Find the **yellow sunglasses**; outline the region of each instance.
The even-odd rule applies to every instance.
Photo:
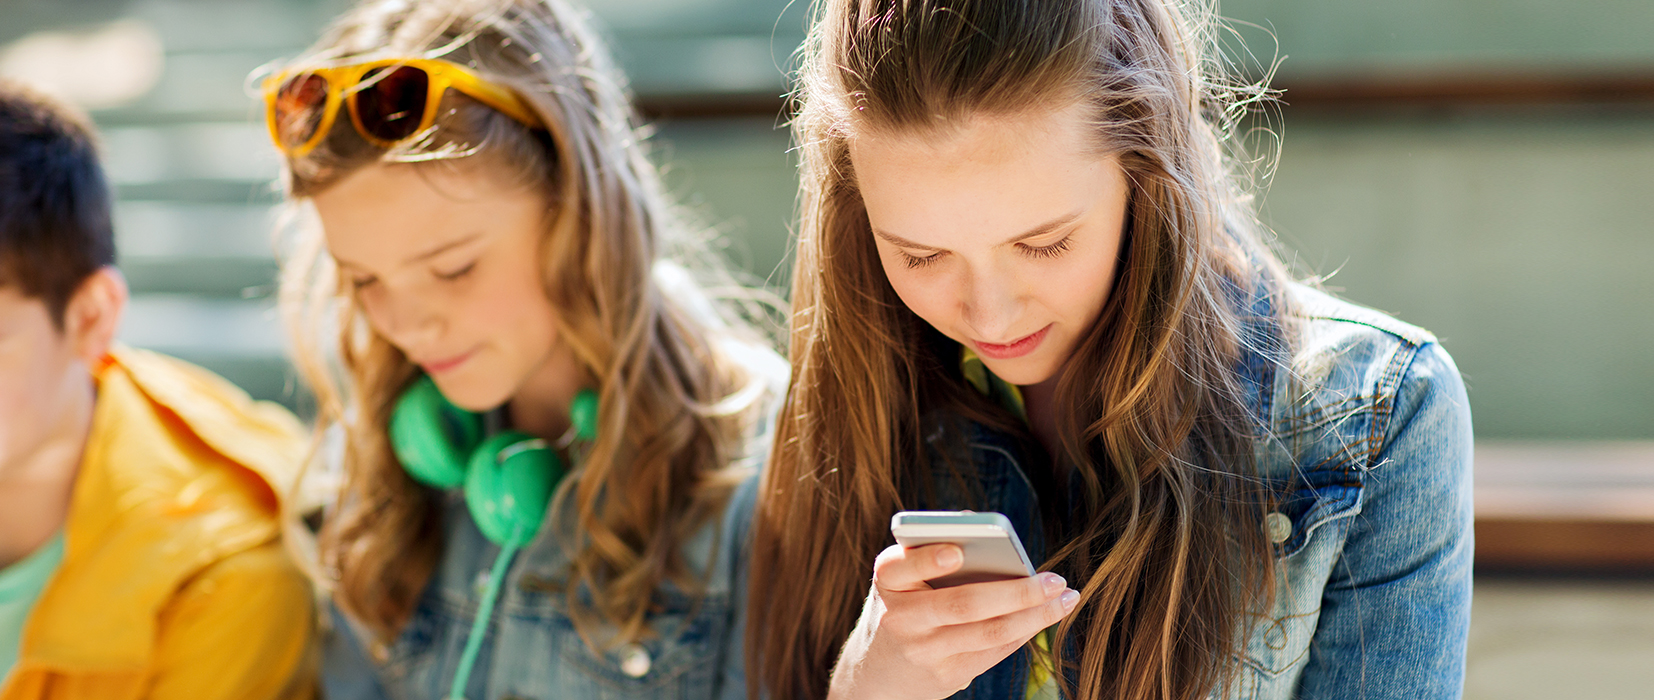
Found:
[[[273,142],[288,157],[302,157],[320,144],[332,128],[342,103],[346,106],[353,124],[364,139],[379,147],[386,148],[429,129],[435,119],[442,94],[450,87],[530,127],[539,129],[543,126],[523,100],[508,88],[486,81],[467,68],[445,60],[419,58],[389,58],[348,65],[283,71],[263,81],[268,125]]]

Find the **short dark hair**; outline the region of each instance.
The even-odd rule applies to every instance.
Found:
[[[99,158],[90,121],[77,110],[13,82],[0,80],[0,286],[17,285],[26,296],[43,299],[60,330],[65,308],[79,285],[97,270],[115,262],[110,192]]]

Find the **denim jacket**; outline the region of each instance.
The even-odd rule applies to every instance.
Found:
[[[703,595],[691,598],[668,583],[657,596],[659,607],[648,615],[654,637],[613,649],[593,651],[574,629],[562,590],[568,562],[561,546],[545,532],[519,554],[510,569],[464,696],[471,700],[595,700],[609,698],[669,700],[733,700],[746,697],[742,658],[746,551],[757,480],[754,474],[735,492],[721,520],[709,523],[684,545],[685,560],[693,570],[708,572]],[[323,679],[328,700],[434,700],[448,696],[497,548],[479,532],[457,491],[447,503],[445,553],[409,620],[392,646],[373,648],[336,607],[331,611],[335,629],[324,642]]]
[[[754,468],[731,497],[723,513],[684,541],[679,550],[689,571],[704,573],[700,595],[692,596],[664,582],[646,619],[653,635],[634,644],[593,650],[575,629],[563,594],[569,561],[550,520],[512,562],[464,694],[470,700],[598,700],[616,698],[647,700],[736,700],[746,698],[743,654],[747,558],[760,468]],[[377,645],[335,606],[329,606],[333,629],[323,638],[323,682],[328,700],[434,700],[447,697],[499,548],[480,533],[458,489],[449,492],[444,506],[444,552],[414,611],[392,645]],[[767,405],[747,447],[745,462],[759,466],[768,453],[776,400],[785,395],[786,363],[770,351],[746,349],[735,355],[758,373],[769,386]],[[615,631],[607,626],[598,629],[599,636]]]
[[[1251,390],[1250,409],[1266,423],[1255,450],[1259,474],[1280,488],[1278,509],[1261,524],[1278,544],[1273,608],[1250,614],[1237,670],[1225,695],[1214,689],[1212,698],[1266,700],[1341,698],[1431,700],[1461,697],[1471,596],[1471,420],[1465,389],[1453,361],[1429,332],[1300,285],[1291,285],[1296,333],[1290,354],[1246,350],[1241,369]],[[1021,466],[1017,442],[974,423],[966,440],[975,494],[986,502],[930,504],[939,507],[1000,511],[1012,520],[1032,560],[1039,562],[1047,552],[1035,489]],[[956,698],[1025,698],[1028,663],[1023,650],[981,675]],[[1268,298],[1259,296],[1246,330],[1254,348],[1288,347],[1270,316]]]

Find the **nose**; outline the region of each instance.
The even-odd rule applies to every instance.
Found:
[[[1019,330],[1016,326],[1024,307],[1025,295],[1021,283],[1010,271],[990,266],[972,266],[966,275],[963,292],[960,296],[963,318],[980,340],[986,342],[1005,343],[1016,339],[1011,335]]]
[[[367,301],[364,305],[371,324],[391,343],[406,352],[412,352],[431,346],[442,334],[444,327],[442,315],[425,299],[411,293],[386,294],[381,298]]]

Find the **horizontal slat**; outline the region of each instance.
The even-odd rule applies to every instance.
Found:
[[[151,23],[159,30],[169,52],[242,52],[257,51],[278,54],[307,45],[316,40],[318,27],[348,3],[334,1],[310,2],[255,0],[147,0],[132,5],[129,15]]]
[[[1478,518],[1475,528],[1476,545],[1476,566],[1483,570],[1512,569],[1618,570],[1654,571],[1654,522],[1613,522],[1596,519],[1556,519],[1530,520]]]
[[[199,179],[184,179],[121,185],[115,186],[116,194],[120,199],[136,201],[156,200],[186,203],[255,205],[260,204],[272,205],[281,200],[271,181],[250,181]]]
[[[222,356],[252,358],[279,358],[284,356],[285,341],[282,327],[271,299],[208,299],[184,295],[148,294],[133,296],[121,327],[120,336],[123,342],[164,352],[197,356]]]
[[[120,266],[134,293],[179,294],[231,298],[267,296],[275,290],[279,267],[274,259],[239,258],[164,258],[123,258]]]
[[[633,35],[642,38],[667,34],[678,35],[741,31],[754,34],[802,34],[808,4],[797,0],[590,0],[585,3],[603,26],[624,41]]]
[[[1592,443],[1478,443],[1476,457],[1476,563],[1481,568],[1654,570],[1654,442],[1629,441]]]
[[[201,123],[171,126],[110,128],[104,131],[103,138],[107,174],[116,186],[137,185],[180,180],[214,180],[273,181],[279,172],[281,161],[264,128],[254,123]]]
[[[200,114],[227,115],[233,120],[244,120],[249,123],[262,119],[262,107],[257,86],[248,84],[249,73],[282,56],[298,54],[298,49],[288,51],[235,51],[171,54],[167,56],[159,82],[150,92],[135,102],[116,110],[101,111],[95,115],[102,123],[112,124],[123,121],[123,115],[143,115],[143,119],[153,120],[158,115],[189,115]]]
[[[647,42],[621,43],[620,50],[622,62],[626,65],[633,88],[640,94],[653,96],[740,94],[767,91],[778,95],[786,91],[786,77],[783,70],[794,47],[792,42],[773,40],[769,35],[720,35],[716,36],[662,37]]]
[[[118,249],[123,259],[159,257],[253,258],[264,259],[273,257],[272,230],[276,214],[271,207],[254,205],[177,203],[156,201],[121,201],[114,206]]]

